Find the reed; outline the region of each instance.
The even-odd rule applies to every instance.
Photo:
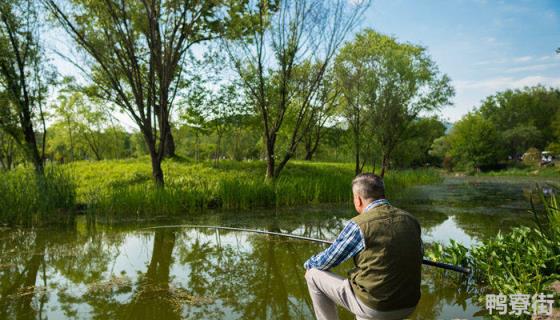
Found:
[[[259,161],[247,162],[223,161],[217,166],[211,163],[191,163],[183,161],[166,161],[163,166],[166,177],[166,185],[164,189],[155,189],[151,182],[149,165],[140,161],[127,160],[123,161],[80,162],[67,166],[78,179],[78,199],[96,213],[114,216],[136,216],[144,218],[159,216],[178,215],[210,209],[242,210],[246,209],[284,207],[324,203],[350,203],[351,199],[350,183],[354,175],[352,164],[338,163],[313,163],[298,161],[289,164],[281,176],[274,181],[267,181],[264,176],[264,163]],[[385,179],[389,195],[407,186],[439,182],[441,178],[435,170],[420,170],[391,171]]]
[[[41,223],[50,220],[57,220],[63,217],[68,217],[75,207],[76,197],[75,185],[73,180],[66,171],[54,166],[47,166],[43,176],[36,174],[32,169],[22,168],[13,171],[0,173],[0,221],[5,224],[14,225],[31,225]]]

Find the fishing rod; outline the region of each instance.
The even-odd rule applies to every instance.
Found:
[[[262,230],[242,228],[220,226],[204,225],[187,225],[174,225],[162,226],[148,227],[143,229],[177,228],[183,227],[194,228],[201,228],[221,230],[236,231],[246,232],[269,235],[284,237],[315,242],[331,245],[333,241],[308,237],[277,232],[266,231]],[[471,270],[465,267],[440,262],[424,259],[422,259],[422,264],[436,267],[448,270],[450,270],[466,274],[470,274]]]

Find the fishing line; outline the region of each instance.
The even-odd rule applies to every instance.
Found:
[[[284,237],[314,242],[331,245],[334,241],[319,239],[308,237],[277,232],[266,231],[262,230],[242,228],[220,226],[204,225],[192,225],[184,224],[182,225],[172,225],[162,226],[148,227],[143,229],[179,228],[202,228],[222,230],[237,231],[246,232],[269,235]],[[465,267],[440,262],[424,259],[422,259],[422,264],[436,267],[448,270],[450,270],[466,274],[470,274],[471,270]]]

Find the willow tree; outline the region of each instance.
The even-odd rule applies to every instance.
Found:
[[[386,173],[394,149],[406,138],[405,134],[410,125],[421,114],[433,112],[450,103],[450,99],[454,94],[454,90],[451,86],[449,76],[440,73],[437,67],[428,54],[426,48],[408,43],[399,43],[395,38],[380,34],[369,28],[356,35],[354,40],[344,45],[336,59],[335,68],[338,80],[347,104],[346,115],[355,135],[356,171],[361,169],[359,162],[360,138],[365,123],[369,135],[378,146],[381,152],[381,177]]]
[[[163,186],[164,178],[161,163],[168,150],[171,134],[169,122],[174,100],[181,88],[183,67],[188,57],[188,51],[195,45],[224,36],[232,37],[243,31],[246,7],[249,0],[230,1],[226,0],[203,1],[159,0],[71,0],[64,2],[65,6],[58,0],[43,0],[60,24],[86,54],[87,58],[78,65],[94,84],[92,93],[117,105],[128,114],[137,125],[145,140],[151,159],[153,178],[158,186]]]
[[[294,155],[298,145],[306,135],[313,101],[321,85],[321,81],[335,54],[347,35],[356,25],[364,11],[369,5],[369,1],[327,0],[260,0],[250,8],[253,13],[253,32],[248,39],[227,42],[225,46],[235,68],[242,80],[247,96],[255,107],[255,112],[260,116],[262,133],[265,144],[267,167],[266,178],[277,178],[287,163]],[[293,114],[293,119],[284,150],[278,150],[277,143],[279,131],[284,127],[287,114]],[[309,60],[316,67],[308,69],[309,73],[303,77],[295,72],[295,68]]]
[[[37,173],[42,174],[44,166],[44,150],[46,133],[43,109],[46,94],[53,77],[44,58],[39,39],[40,20],[35,1],[29,0],[0,1],[0,129],[10,136],[17,145],[23,149],[26,157],[33,165]],[[38,141],[38,135],[35,127],[38,122],[42,125],[42,142]]]

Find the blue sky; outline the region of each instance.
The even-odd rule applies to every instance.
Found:
[[[480,104],[481,100],[499,90],[535,85],[540,83],[549,86],[560,87],[560,55],[555,53],[555,49],[560,46],[560,0],[537,0],[533,1],[523,0],[510,1],[492,0],[373,0],[372,6],[366,13],[361,28],[370,27],[380,32],[394,36],[400,41],[422,45],[426,47],[441,71],[449,75],[456,90],[456,95],[453,100],[454,105],[442,109],[440,116],[453,122]],[[53,54],[54,62],[61,73],[77,75],[76,68]],[[49,39],[50,46],[66,52],[63,47],[67,40],[62,40],[59,34]]]
[[[499,90],[535,85],[539,83],[549,86],[560,87],[560,55],[555,54],[555,49],[560,46],[560,1],[541,1],[453,0],[442,1],[430,0],[374,0],[363,21],[363,26],[373,28],[379,32],[395,36],[398,40],[426,46],[432,57],[442,71],[450,76],[456,91],[453,107],[444,108],[441,113],[443,117],[455,121],[474,107],[479,105],[481,100]]]

